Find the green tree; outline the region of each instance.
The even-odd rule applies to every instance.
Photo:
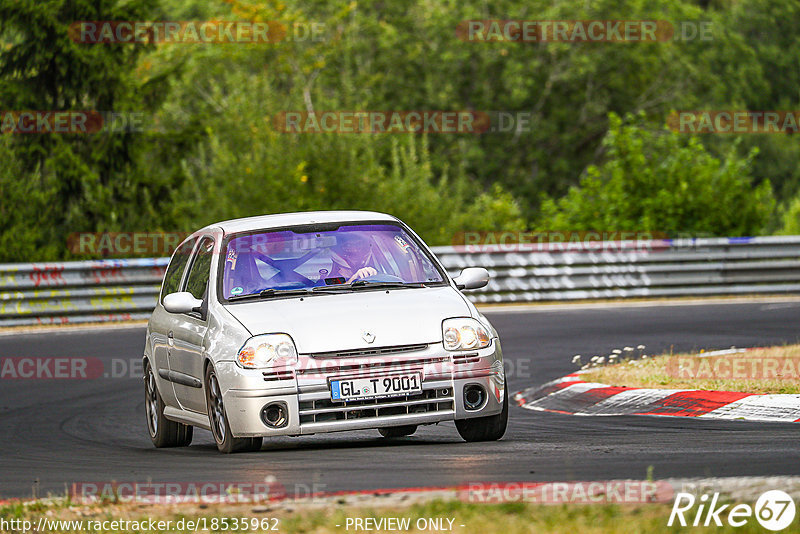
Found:
[[[271,45],[206,47],[196,50],[162,47],[153,56],[154,63],[184,63],[184,68],[160,115],[159,123],[184,130],[187,117],[204,136],[175,157],[176,166],[161,165],[162,158],[152,158],[149,172],[156,174],[168,171],[180,174],[177,199],[166,216],[182,229],[191,229],[220,219],[299,210],[362,209],[389,212],[407,221],[431,244],[449,244],[458,231],[516,229],[525,228],[518,203],[500,186],[488,186],[468,177],[462,166],[445,160],[433,164],[432,136],[408,134],[286,134],[274,127],[273,119],[284,111],[370,109],[346,80],[338,91],[316,81],[339,68],[336,61],[352,44],[346,36],[353,10],[345,3],[329,6],[320,13],[309,7],[309,15],[295,3],[277,5],[267,2],[252,5],[232,1],[232,15],[255,20],[280,20],[287,25],[325,21],[324,41],[286,41]],[[456,134],[465,142],[471,142],[472,134]],[[371,109],[393,109],[382,105]],[[356,77],[358,68],[349,73]]]
[[[12,150],[11,139],[0,137],[0,220],[3,224],[0,228],[0,261],[9,262],[28,262],[39,259],[53,259],[63,256],[63,243],[53,239],[51,222],[58,214],[53,203],[56,187],[51,178],[45,178],[37,172],[32,173],[24,171],[23,166]]]
[[[342,36],[343,46],[329,57],[314,85],[329,94],[343,87],[349,106],[361,109],[447,109],[504,110],[530,119],[526,127],[506,132],[486,133],[467,140],[456,136],[439,136],[430,140],[434,170],[458,165],[486,186],[498,182],[518,199],[527,218],[535,216],[542,193],[557,197],[577,182],[586,166],[595,161],[601,140],[607,131],[607,114],[644,111],[653,116],[664,116],[700,83],[714,74],[694,68],[694,59],[709,43],[658,42],[628,43],[567,43],[467,42],[455,37],[456,25],[469,19],[576,20],[703,20],[708,16],[692,3],[680,1],[604,0],[582,3],[539,0],[483,2],[450,0],[441,2],[358,3],[351,19],[344,21]]]
[[[147,114],[159,106],[162,92],[161,79],[141,75],[138,60],[148,48],[142,45],[118,44],[93,45],[74,41],[69,32],[70,25],[77,21],[116,20],[149,20],[158,17],[157,0],[137,0],[121,3],[110,0],[21,0],[0,2],[0,35],[5,46],[0,54],[0,110],[82,111]],[[8,193],[24,195],[7,199],[10,204],[24,203],[29,195],[28,187],[38,182],[40,195],[47,195],[49,219],[34,218],[41,231],[33,245],[35,250],[47,250],[59,257],[66,257],[66,236],[73,231],[131,230],[158,210],[158,202],[170,199],[168,184],[159,182],[156,176],[139,172],[137,164],[152,140],[136,131],[111,132],[107,130],[100,133],[16,135],[11,145],[20,173],[20,180],[32,183],[8,189]],[[5,252],[7,258],[20,256],[13,252]],[[34,252],[30,258],[42,257]]]
[[[800,1],[751,0],[746,2],[724,2],[706,12],[712,22],[714,39],[703,46],[689,48],[691,89],[682,97],[684,109],[795,110],[800,103],[800,37],[792,29],[800,26]],[[723,158],[735,143],[740,155],[745,158],[755,147],[759,151],[752,163],[751,174],[757,182],[763,179],[770,181],[778,199],[788,202],[800,189],[800,148],[795,135],[779,135],[704,136],[702,140],[711,153]],[[767,229],[772,230],[780,221],[776,216]],[[682,104],[674,103],[676,109]]]

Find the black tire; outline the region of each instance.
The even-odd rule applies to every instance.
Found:
[[[508,418],[508,391],[507,384],[504,382],[504,396],[501,412],[496,415],[455,421],[456,427],[461,437],[468,442],[495,441],[501,439],[506,430]]]
[[[379,428],[379,433],[385,438],[397,438],[412,435],[417,429],[417,425],[404,425],[406,426],[389,427]]]
[[[167,419],[164,415],[164,403],[157,386],[156,380],[150,364],[146,361],[144,371],[145,403],[146,417],[149,434],[153,443],[158,448],[189,446],[193,436],[193,427]]]
[[[204,386],[210,427],[219,451],[226,454],[238,452],[255,452],[261,449],[262,437],[248,438],[237,438],[232,435],[226,413],[220,388],[213,368],[209,365],[206,370]]]

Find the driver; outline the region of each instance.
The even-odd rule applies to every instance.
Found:
[[[337,249],[331,251],[333,265],[330,276],[347,278],[346,283],[351,283],[356,280],[365,278],[378,274],[377,268],[369,264],[374,262],[371,246],[368,239],[357,233],[343,233],[338,236]]]

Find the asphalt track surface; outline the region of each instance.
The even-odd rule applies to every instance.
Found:
[[[800,475],[800,425],[787,424],[697,420],[692,418],[580,417],[527,411],[512,404],[508,432],[500,442],[468,444],[461,441],[452,423],[423,427],[411,437],[385,441],[375,430],[267,440],[259,453],[219,455],[209,432],[196,430],[193,444],[189,448],[155,450],[145,429],[143,383],[134,371],[123,377],[88,380],[0,380],[0,497],[30,497],[36,485],[39,495],[62,494],[74,482],[222,482],[259,483],[271,475],[290,492],[364,490],[384,488],[445,486],[482,481],[541,481],[643,479],[651,465],[655,478],[752,475]],[[486,312],[501,334],[512,392],[557,378],[576,369],[570,361],[573,354],[607,354],[611,349],[644,344],[650,354],[666,350],[718,349],[798,342],[800,338],[800,302],[747,303],[630,307],[579,308],[552,310]],[[0,336],[0,356],[65,356],[136,360],[143,350],[144,327]]]

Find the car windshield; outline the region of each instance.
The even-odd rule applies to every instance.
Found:
[[[229,240],[226,248],[223,275],[223,298],[257,294],[275,294],[282,290],[298,290],[334,286],[345,286],[361,280],[356,286],[365,286],[371,284],[414,285],[443,282],[442,274],[413,238],[402,227],[391,224],[366,224],[362,225],[344,225],[328,231],[321,231],[304,229],[275,231],[243,235]]]

